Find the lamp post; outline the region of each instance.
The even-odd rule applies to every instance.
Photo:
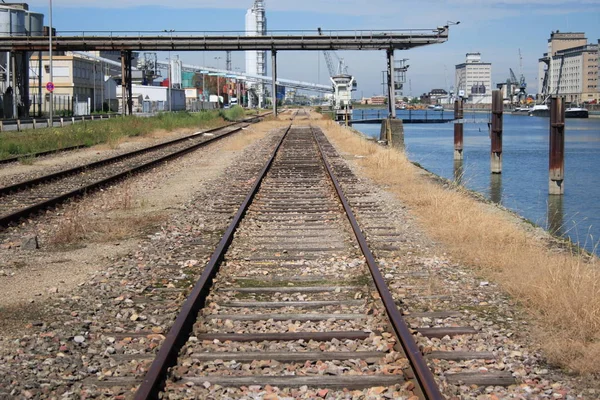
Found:
[[[169,53],[168,60],[168,78],[169,82],[168,89],[168,96],[169,112],[173,111],[172,110],[172,94],[171,90],[172,86],[171,67],[171,50],[169,50],[168,55]],[[169,30],[163,30],[163,32],[165,32],[170,33],[171,45],[172,48],[172,40],[173,32],[176,30],[171,29]]]
[[[49,65],[50,71],[49,70],[50,77],[48,81],[53,82],[53,32],[52,9],[52,0],[49,0]],[[50,92],[50,109],[49,114],[50,126],[53,127],[53,92]]]

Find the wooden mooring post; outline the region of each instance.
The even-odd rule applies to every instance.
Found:
[[[503,98],[501,90],[494,90],[492,94],[492,111],[491,130],[490,134],[491,138],[491,173],[499,174],[502,173],[502,159],[503,143],[502,139],[503,131]]]
[[[549,194],[554,195],[564,195],[564,161],[565,139],[565,108],[563,98],[559,97],[552,97],[550,109],[550,129],[549,152]]]
[[[463,103],[462,97],[461,99],[455,101],[454,106],[454,117],[455,121],[454,128],[454,160],[456,161],[463,160],[464,157],[463,152],[463,140],[464,128],[462,120],[464,116]]]

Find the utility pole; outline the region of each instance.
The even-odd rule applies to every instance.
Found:
[[[171,89],[172,85],[171,68],[172,70],[171,63],[171,52],[169,49],[168,61],[169,59],[168,74],[169,83],[168,88],[168,96],[169,112],[173,111],[172,110],[172,94]],[[169,30],[163,30],[163,32],[166,32],[170,33],[171,44],[170,49],[173,45],[172,41],[173,33],[175,30],[171,29]]]
[[[93,84],[92,103],[92,113],[96,111],[96,67],[97,69],[96,61],[93,61]]]
[[[169,112],[172,112],[172,94],[171,90],[172,86],[172,68],[170,56],[169,55],[168,74],[169,83],[168,86],[168,95],[169,99],[168,100],[169,108]]]
[[[52,9],[52,0],[49,0],[49,54],[50,82],[53,82],[53,32]],[[53,90],[50,93],[50,100],[49,123],[52,128],[53,126]]]

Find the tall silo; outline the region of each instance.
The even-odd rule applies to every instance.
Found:
[[[255,0],[252,8],[247,11],[246,16],[246,36],[265,36],[267,31],[267,24],[264,0]],[[246,51],[246,72],[249,74],[266,76],[266,51]],[[250,83],[248,88],[249,92],[248,101],[250,107],[256,106],[260,107],[264,107],[265,90],[263,82]],[[255,98],[249,93],[254,93]]]
[[[29,64],[30,54],[26,52],[0,53],[0,67],[2,75],[0,82],[0,89],[2,97],[2,106],[0,107],[1,117],[10,118],[19,116],[29,116]],[[0,36],[4,37],[25,36],[39,36],[43,34],[43,14],[29,12],[27,3],[13,3],[11,4],[0,4]]]

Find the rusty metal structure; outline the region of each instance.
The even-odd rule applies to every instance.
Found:
[[[463,152],[463,142],[464,126],[463,121],[464,115],[463,102],[462,98],[455,101],[454,106],[454,117],[455,121],[454,128],[454,160],[463,160],[464,157]]]
[[[502,163],[503,141],[503,98],[501,90],[494,90],[492,96],[492,105],[491,128],[490,132],[491,142],[491,172],[497,174],[502,173]]]
[[[550,113],[550,129],[549,152],[549,194],[560,195],[564,195],[564,177],[565,135],[565,108],[563,97],[553,96],[551,100]]]

